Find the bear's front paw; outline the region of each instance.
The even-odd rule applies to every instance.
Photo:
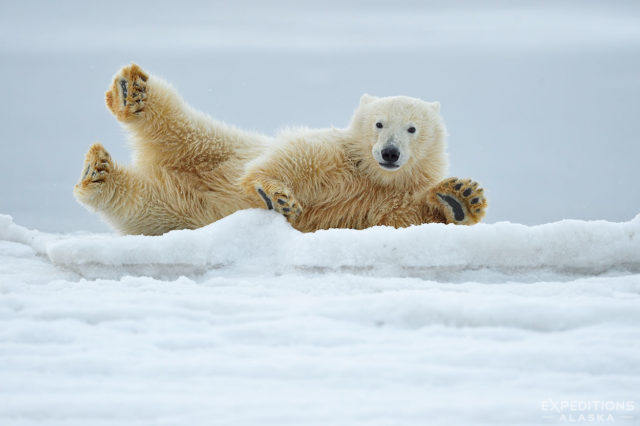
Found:
[[[147,81],[149,77],[139,66],[132,64],[121,69],[114,78],[112,86],[106,93],[106,103],[108,107],[117,118],[122,121],[126,121],[134,117],[139,116],[144,109],[147,96]]]
[[[430,201],[439,205],[447,220],[447,223],[470,225],[477,223],[484,217],[487,204],[484,194],[484,190],[480,188],[477,182],[467,179],[450,178],[443,181],[430,190]]]
[[[265,203],[267,208],[270,210],[274,210],[291,220],[295,219],[302,213],[302,209],[300,205],[292,195],[285,190],[280,190],[270,191],[259,186],[255,189]]]

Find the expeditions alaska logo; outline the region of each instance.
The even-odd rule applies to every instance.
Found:
[[[635,402],[626,400],[619,401],[607,400],[557,400],[549,399],[541,402],[541,410],[545,413],[542,417],[547,420],[563,423],[601,423],[630,422],[634,420]]]

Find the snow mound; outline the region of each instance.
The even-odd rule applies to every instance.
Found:
[[[174,231],[158,237],[84,234],[54,235],[26,229],[14,224],[10,216],[0,215],[0,239],[29,245],[38,253],[45,256],[55,265],[89,278],[145,275],[160,278],[200,275],[210,271],[225,273],[266,274],[346,272],[361,275],[406,277],[410,276],[441,281],[507,281],[511,280],[534,281],[611,273],[640,272],[640,215],[625,223],[567,220],[533,227],[510,223],[482,224],[471,227],[436,224],[428,224],[401,229],[378,227],[362,230],[333,229],[304,234],[295,230],[280,215],[262,210],[244,210],[201,229]]]
[[[159,237],[43,233],[18,226],[7,216],[0,216],[0,425],[210,425],[215,418],[219,424],[248,425],[427,425],[535,425],[573,422],[565,416],[602,414],[598,408],[577,412],[548,409],[564,401],[637,401],[640,387],[640,274],[625,273],[640,268],[639,232],[640,216],[627,223],[566,221],[534,227],[505,223],[464,227],[431,224],[404,229],[331,230],[301,235],[276,213],[244,210],[200,230],[172,232]],[[637,403],[628,410],[607,411],[617,424],[637,424]]]

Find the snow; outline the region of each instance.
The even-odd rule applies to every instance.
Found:
[[[199,230],[176,231],[157,237],[83,233],[53,234],[26,229],[4,214],[0,222],[0,424],[20,425],[267,424],[540,424],[557,422],[570,411],[543,410],[553,401],[638,401],[640,392],[640,215],[627,223],[567,221],[538,226],[502,223],[470,227],[430,224],[403,229],[329,230],[304,235],[290,227],[281,216],[265,210],[244,210]],[[637,406],[630,411],[608,411],[622,424],[637,420]]]
[[[628,223],[592,222],[570,220],[531,227],[513,223],[481,224],[471,227],[436,224],[399,229],[388,227],[377,227],[361,231],[332,229],[307,234],[294,231],[282,216],[259,210],[243,210],[198,230],[171,231],[158,239],[141,236],[90,235],[53,235],[27,230],[14,224],[10,216],[0,215],[0,238],[28,245],[55,265],[90,278],[105,277],[118,278],[126,274],[146,274],[161,278],[197,275],[216,269],[238,273],[289,273],[302,272],[310,274],[341,272],[373,276],[410,276],[448,281],[457,281],[470,278],[476,281],[539,280],[541,273],[556,277],[600,274],[610,272],[640,272],[640,215]]]

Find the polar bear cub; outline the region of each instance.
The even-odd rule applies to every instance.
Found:
[[[432,222],[474,225],[484,216],[487,203],[482,190],[476,182],[454,178],[444,179],[447,167],[446,146],[446,131],[439,112],[439,104],[402,96],[381,98],[364,95],[347,129],[314,129],[300,128],[283,131],[274,138],[234,128],[193,109],[185,103],[171,86],[133,64],[120,69],[106,95],[106,105],[130,133],[134,154],[131,166],[117,165],[100,143],[93,144],[86,156],[80,180],[74,189],[74,195],[83,205],[98,213],[121,233],[156,235],[172,230],[201,227],[243,208],[271,208],[287,217],[292,226],[304,232],[330,228],[364,228],[377,225],[400,227]]]

